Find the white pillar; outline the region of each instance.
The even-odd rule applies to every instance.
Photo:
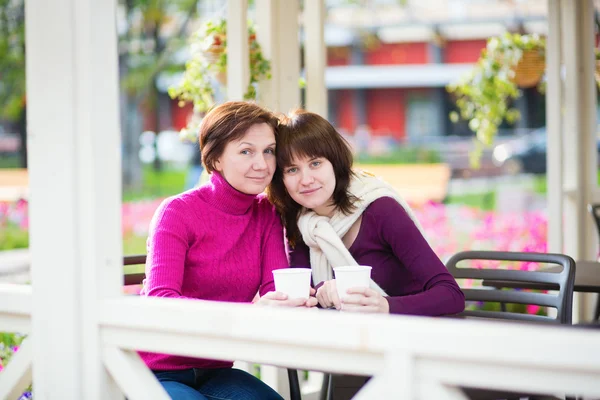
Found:
[[[258,26],[258,37],[265,55],[271,62],[272,77],[270,81],[261,83],[259,93],[261,102],[274,111],[287,112],[291,109],[301,107],[299,82],[300,76],[300,46],[298,34],[299,30],[298,20],[300,11],[299,0],[256,0],[256,22]]]
[[[26,5],[28,140],[31,199],[30,203],[33,301],[32,314],[33,375],[35,399],[82,399],[119,398],[119,392],[106,373],[101,362],[98,319],[99,303],[102,298],[119,295],[122,282],[120,209],[120,181],[121,177],[116,23],[115,0],[59,0],[48,2],[28,0]]]
[[[250,77],[249,72],[249,59],[248,36],[247,13],[247,0],[227,0],[227,94],[228,100],[243,100],[248,87]]]
[[[327,64],[326,46],[324,38],[325,8],[325,4],[324,0],[312,0],[304,3],[304,13],[303,17],[305,38],[304,43],[304,60],[306,79],[306,109],[319,114],[325,118],[328,117],[327,89],[325,83],[325,71]]]
[[[257,31],[257,39],[261,46],[264,55],[271,63],[271,79],[259,82],[258,101],[263,105],[274,111],[280,111],[279,100],[279,74],[278,69],[280,56],[278,44],[278,34],[277,30],[278,24],[278,18],[279,0],[255,0],[255,5],[256,9],[255,16],[255,20]]]
[[[583,0],[579,1],[561,0],[562,52],[565,69],[565,75],[563,103],[562,146],[564,165],[564,224],[563,236],[565,252],[576,260],[595,259],[595,236],[591,218],[587,211],[587,204],[591,201],[597,178],[596,163],[596,87],[594,83],[594,6],[592,0]],[[583,303],[575,302],[575,308],[581,317],[584,310]],[[576,311],[573,320],[578,320]]]
[[[561,74],[562,47],[561,42],[562,27],[560,15],[560,0],[548,0],[548,30],[546,56],[546,74],[547,78],[546,97],[547,156],[547,176],[548,232],[548,251],[560,253],[564,252],[563,237],[563,172],[562,131],[563,115],[561,111],[563,106],[563,84]]]

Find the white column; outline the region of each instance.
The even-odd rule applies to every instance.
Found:
[[[562,55],[561,37],[562,27],[560,15],[560,0],[548,0],[548,32],[546,49],[546,74],[547,78],[546,97],[547,156],[547,174],[548,234],[548,251],[560,253],[564,251],[563,242],[563,173],[562,130],[563,115],[561,111],[563,104],[563,86],[561,74],[561,65]]]
[[[299,0],[278,0],[278,14],[276,31],[278,36],[278,52],[279,56],[277,66],[279,107],[279,111],[286,112],[290,110],[301,106],[299,83],[300,75],[300,60],[299,25],[298,20],[300,11]]]
[[[255,4],[256,10],[255,14],[257,31],[257,39],[261,46],[264,55],[271,63],[271,79],[259,82],[258,101],[263,105],[274,111],[280,111],[279,100],[279,71],[278,69],[280,56],[278,44],[278,34],[277,30],[278,24],[278,17],[279,0],[255,0]]]
[[[243,100],[249,84],[249,60],[248,37],[247,12],[247,0],[227,0],[227,94],[228,100]]]
[[[325,71],[327,64],[326,47],[324,37],[325,9],[325,4],[324,0],[312,0],[304,3],[304,17],[303,15],[305,37],[304,44],[304,62],[306,78],[306,109],[313,112],[317,113],[326,118],[328,117],[327,89],[325,83]]]
[[[30,203],[33,301],[32,312],[33,377],[36,399],[82,399],[119,398],[119,392],[104,370],[101,361],[98,318],[99,304],[102,298],[119,295],[122,282],[120,211],[120,180],[121,176],[118,85],[115,13],[115,0],[59,0],[48,2],[28,0],[26,4],[28,138],[31,199]]]
[[[258,28],[258,39],[265,55],[271,62],[272,78],[260,84],[259,93],[261,103],[275,111],[287,112],[292,109],[301,106],[299,82],[300,76],[300,46],[298,34],[299,30],[298,20],[300,11],[299,0],[256,0],[256,21]]]
[[[564,196],[564,240],[565,252],[576,260],[593,259],[596,246],[592,243],[595,238],[591,219],[586,208],[596,184],[596,146],[595,142],[596,110],[596,88],[594,84],[594,35],[593,24],[594,8],[592,0],[571,1],[561,0],[561,13],[563,60],[566,74],[565,78],[563,111],[564,115],[563,124]],[[584,309],[576,300],[574,308],[582,316]],[[573,320],[578,320],[576,311]]]

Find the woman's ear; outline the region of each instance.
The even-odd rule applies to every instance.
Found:
[[[214,162],[213,167],[214,167],[213,169],[219,172],[222,172],[222,169],[220,165],[220,159],[218,159]]]

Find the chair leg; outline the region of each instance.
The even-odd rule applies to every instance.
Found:
[[[332,386],[333,382],[332,375],[327,373],[324,373],[323,377],[323,381],[320,394],[319,400],[331,400],[333,395],[333,388]]]
[[[298,375],[298,371],[295,369],[289,369],[288,367],[288,375],[290,391],[290,399],[293,400],[301,400],[301,393]]]

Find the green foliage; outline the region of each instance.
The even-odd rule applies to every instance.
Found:
[[[29,236],[28,231],[11,224],[0,226],[0,251],[15,249],[29,248]]]
[[[14,353],[14,348],[19,346],[25,338],[25,335],[14,333],[0,332],[0,365],[5,366],[7,365]]]
[[[515,74],[514,69],[525,51],[539,51],[543,56],[545,52],[545,40],[537,35],[524,35],[507,33],[501,36],[489,39],[486,47],[471,72],[458,82],[448,85],[447,90],[456,96],[456,103],[460,112],[451,112],[450,117],[451,121],[456,122],[461,118],[469,121],[469,127],[476,135],[477,141],[482,145],[487,146],[491,145],[498,130],[498,126],[505,120],[510,123],[514,123],[520,116],[518,110],[511,107],[511,103],[522,94],[513,80]],[[480,146],[473,158],[478,161],[481,150]]]
[[[128,28],[119,36],[120,61],[125,65],[121,82],[122,87],[132,96],[139,96],[145,99],[147,103],[151,103],[156,99],[150,98],[156,95],[153,90],[155,77],[161,72],[167,70],[181,70],[182,66],[173,62],[172,55],[185,45],[185,40],[181,38],[181,34],[185,29],[188,23],[196,14],[198,0],[174,0],[167,2],[160,0],[119,0],[125,11],[125,19]],[[175,17],[180,17],[181,23],[174,24]],[[180,31],[172,29],[178,25]],[[170,29],[163,29],[167,25]]]
[[[151,166],[146,166],[143,171],[143,183],[140,190],[126,189],[123,194],[123,202],[130,202],[138,200],[160,198],[171,196],[179,193],[184,190],[185,184],[186,171],[180,170],[174,170],[166,168],[159,171],[154,170]]]
[[[192,102],[196,116],[209,110],[214,104],[214,93],[215,77],[223,77],[227,69],[227,43],[226,20],[221,19],[217,21],[209,21],[190,38],[191,58],[186,64],[183,80],[176,86],[169,88],[169,94],[172,98],[180,100],[179,105],[184,106],[186,102]],[[248,24],[250,81],[243,99],[250,100],[256,99],[257,94],[256,88],[259,81],[271,79],[271,62],[264,57],[260,45],[256,39],[255,27],[250,23]],[[195,138],[199,119],[195,117],[181,133],[184,138]]]
[[[25,37],[24,14],[24,0],[0,0],[0,119],[4,119],[15,121],[19,118],[25,105]]]
[[[487,191],[489,192],[477,193],[473,193],[458,195],[449,195],[444,201],[445,204],[462,205],[467,206],[485,211],[494,211],[496,207],[496,191]]]

